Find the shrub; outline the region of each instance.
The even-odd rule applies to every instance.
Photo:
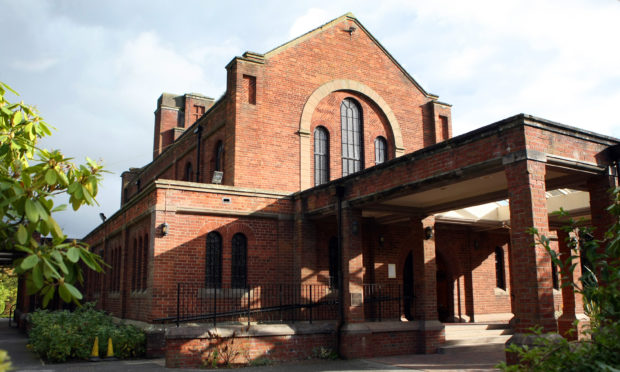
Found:
[[[0,317],[9,317],[10,308],[15,305],[16,298],[17,294],[17,278],[10,270],[6,272],[0,267]]]
[[[86,359],[90,356],[95,337],[99,338],[100,351],[103,355],[107,349],[107,340],[111,337],[114,347],[115,356],[119,358],[127,358],[141,356],[145,351],[145,336],[143,332],[134,326],[114,323],[111,317],[101,311],[95,310],[92,304],[87,304],[73,312],[39,310],[30,314],[31,328],[29,334],[29,342],[33,351],[45,360],[53,362],[61,362],[71,359]]]
[[[573,259],[578,255],[588,263],[578,283],[563,283],[571,286],[583,296],[584,310],[590,318],[590,323],[584,330],[589,337],[580,341],[570,342],[560,337],[544,337],[539,329],[533,329],[535,339],[535,347],[512,345],[506,350],[515,353],[519,360],[519,364],[510,366],[503,363],[497,366],[505,371],[599,371],[616,372],[620,366],[620,187],[612,192],[614,203],[607,209],[614,219],[614,223],[606,233],[603,241],[593,240],[590,229],[579,227],[579,241],[571,239],[567,242],[573,251],[570,259],[559,256],[549,247],[549,239],[532,228],[532,232],[537,238],[537,242],[545,248],[550,255],[553,262],[561,268],[572,272],[574,268]],[[564,232],[576,231],[578,224],[569,219],[567,226],[563,227]]]

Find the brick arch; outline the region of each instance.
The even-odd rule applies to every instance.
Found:
[[[357,92],[367,97],[376,104],[388,120],[394,140],[395,154],[395,158],[404,154],[404,150],[401,131],[395,115],[389,106],[381,96],[368,86],[354,80],[338,79],[326,83],[317,88],[306,101],[301,115],[299,131],[300,139],[300,187],[302,191],[313,186],[310,167],[311,163],[311,155],[310,151],[311,143],[310,132],[312,115],[320,101],[334,91],[352,91]]]

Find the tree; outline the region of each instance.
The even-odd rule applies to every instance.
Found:
[[[4,97],[7,91],[19,95],[6,84],[0,82],[0,216],[0,251],[20,252],[24,256],[14,262],[16,273],[26,276],[28,294],[38,293],[43,296],[43,307],[47,305],[57,291],[63,301],[79,303],[82,295],[75,285],[83,281],[81,263],[100,273],[104,264],[101,258],[90,251],[87,244],[75,241],[66,242],[67,237],[51,215],[55,212],[65,209],[65,205],[54,206],[54,199],[60,195],[68,195],[73,210],[77,210],[83,205],[94,205],[103,170],[102,166],[87,158],[85,164],[76,165],[59,151],[39,148],[38,143],[41,138],[51,135],[51,128],[43,119],[35,108],[23,103],[11,103]]]
[[[579,256],[588,263],[578,283],[566,282],[562,286],[573,286],[576,292],[583,296],[584,309],[590,320],[589,325],[585,325],[586,338],[578,341],[570,342],[560,337],[551,338],[543,336],[539,328],[533,330],[538,336],[535,347],[520,347],[512,344],[507,350],[517,355],[520,364],[508,366],[504,363],[498,366],[505,371],[598,371],[615,372],[620,371],[620,188],[612,189],[613,203],[607,210],[614,218],[614,223],[607,231],[603,241],[592,240],[591,229],[570,219],[562,229],[567,232],[579,231],[580,240],[568,238],[567,243],[571,248],[573,254],[569,257],[562,257],[550,248],[550,239],[532,228],[531,233],[536,236],[537,243],[544,247],[550,255],[553,262],[563,270],[572,272],[575,267],[575,259]],[[555,212],[560,215],[564,215],[563,211]]]

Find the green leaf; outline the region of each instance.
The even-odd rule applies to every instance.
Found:
[[[61,297],[64,302],[70,302],[72,298],[71,292],[69,291],[67,287],[67,283],[62,283],[58,288],[60,297]]]
[[[60,238],[64,236],[64,234],[62,230],[55,220],[50,216],[47,221],[50,227],[50,230],[54,238]]]
[[[70,292],[71,296],[79,300],[83,297],[80,291],[70,283],[64,283],[64,285],[69,292]]]
[[[18,111],[15,112],[13,116],[13,126],[18,125],[23,121],[23,117],[22,112],[18,110]]]
[[[55,287],[53,286],[49,286],[50,290],[46,292],[43,298],[43,307],[45,308],[49,302],[53,297],[55,292]]]
[[[18,243],[23,245],[26,244],[28,238],[28,234],[26,228],[23,226],[25,225],[20,224],[17,231],[17,239]]]
[[[28,270],[35,266],[39,261],[40,260],[38,256],[34,254],[27,256],[22,262],[20,266],[20,268],[24,270]]]
[[[51,280],[59,279],[61,276],[58,272],[47,260],[43,260],[45,265],[43,269],[44,277],[48,279],[53,279]]]
[[[68,251],[67,254],[67,258],[68,258],[70,262],[75,263],[79,260],[79,249],[75,247],[71,247]]]
[[[37,290],[41,289],[43,285],[43,274],[41,269],[41,265],[38,264],[33,267],[32,274],[32,279],[35,286]]]
[[[45,179],[48,184],[49,185],[53,185],[56,183],[57,179],[57,175],[55,170],[53,169],[48,169],[45,175]]]
[[[25,204],[25,210],[28,220],[34,223],[38,222],[40,217],[39,213],[34,201],[30,199],[26,199]]]

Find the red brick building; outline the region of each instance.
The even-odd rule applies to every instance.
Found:
[[[559,292],[550,259],[525,230],[531,226],[554,237],[560,222],[548,217],[552,207],[563,206],[577,216],[589,217],[600,235],[605,226],[606,189],[616,182],[612,172],[617,161],[607,149],[619,144],[616,139],[522,114],[452,138],[451,106],[423,89],[350,13],[264,54],[247,52],[227,64],[227,92],[217,101],[199,94],[162,95],[156,105],[153,162],[123,173],[121,209],[84,238],[113,267],[104,275],[87,277],[87,297],[118,317],[150,322],[176,320],[178,314],[195,316],[184,319],[211,323],[216,312],[225,320],[252,321],[251,327],[237,332],[254,357],[298,358],[307,356],[317,346],[329,347],[348,357],[436,351],[444,336],[444,322],[512,321],[516,341],[531,325],[540,324],[547,331],[565,330],[583,311],[580,300],[568,287]],[[168,365],[199,364],[203,351],[216,341],[205,335],[204,327],[169,329],[166,334]],[[276,312],[285,324],[261,326],[259,319],[277,319]],[[562,234],[553,243],[563,253],[567,248]]]

